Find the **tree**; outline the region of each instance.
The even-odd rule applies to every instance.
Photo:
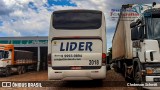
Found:
[[[108,51],[109,62],[111,59],[112,61],[112,47],[110,47]]]

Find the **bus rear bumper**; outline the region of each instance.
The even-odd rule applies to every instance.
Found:
[[[106,75],[106,66],[102,66],[101,69],[84,70],[53,70],[52,67],[48,67],[48,79],[51,80],[88,80],[101,79],[105,79]]]

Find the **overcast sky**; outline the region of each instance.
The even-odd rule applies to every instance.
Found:
[[[115,29],[117,21],[118,20],[112,20],[110,15],[111,9],[120,9],[122,4],[130,4],[151,3],[155,1],[158,2],[160,2],[159,0],[0,0],[0,37],[20,36],[48,36],[49,25],[51,13],[56,10],[73,9],[85,9],[102,10],[105,14],[106,18],[107,34],[107,48],[111,47],[112,39]]]

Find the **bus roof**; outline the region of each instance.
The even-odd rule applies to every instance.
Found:
[[[81,9],[72,9],[68,10],[62,10],[54,11],[53,14],[57,13],[61,13],[72,12],[83,12],[96,13],[102,13],[102,11],[98,10],[93,10]]]

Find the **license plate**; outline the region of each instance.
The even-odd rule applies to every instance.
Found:
[[[79,66],[72,66],[71,69],[74,70],[80,70],[82,68]]]
[[[160,82],[160,78],[154,78],[154,82]]]

